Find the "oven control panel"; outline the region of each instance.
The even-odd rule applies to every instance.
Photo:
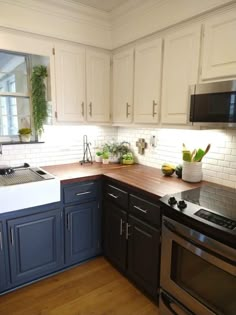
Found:
[[[236,221],[230,219],[219,215],[211,212],[207,210],[203,209],[200,209],[200,210],[193,214],[207,220],[211,222],[224,227],[228,229],[232,230],[236,228]]]

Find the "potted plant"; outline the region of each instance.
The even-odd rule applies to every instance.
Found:
[[[22,128],[18,130],[19,136],[21,142],[30,142],[31,138],[32,130],[29,128]]]
[[[122,164],[130,164],[128,165],[134,164],[134,157],[132,153],[133,152],[128,151],[130,152],[128,152],[122,156]]]
[[[47,70],[46,66],[41,65],[33,66],[33,70],[31,78],[32,90],[32,96],[33,116],[34,126],[36,134],[36,138],[42,134],[43,130],[43,125],[45,121],[48,116],[48,110],[46,96],[46,90],[45,79],[47,76]]]
[[[129,150],[129,143],[124,141],[122,142],[116,142],[112,141],[114,142],[109,142],[104,144],[103,149],[103,151],[108,151],[110,154],[109,160],[113,163],[119,163],[121,160],[122,155],[126,154]]]
[[[102,160],[103,164],[109,164],[109,151],[103,151],[102,156]]]

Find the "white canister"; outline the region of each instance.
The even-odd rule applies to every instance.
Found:
[[[183,161],[182,178],[184,181],[189,182],[195,183],[196,182],[200,182],[202,179],[202,162],[189,162]]]

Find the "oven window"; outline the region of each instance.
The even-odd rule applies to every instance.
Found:
[[[173,241],[172,254],[172,263],[171,278],[175,283],[201,302],[206,305],[211,309],[222,315],[236,315],[236,278],[232,275],[226,272],[196,255],[174,242]]]

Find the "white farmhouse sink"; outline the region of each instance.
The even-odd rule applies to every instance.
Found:
[[[28,168],[26,169],[17,169],[13,174],[7,175],[0,175],[0,213],[2,213],[42,205],[60,201],[60,180],[48,173],[42,169],[38,168]]]

